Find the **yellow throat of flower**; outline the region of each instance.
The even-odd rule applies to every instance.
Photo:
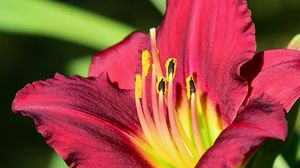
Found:
[[[167,167],[190,168],[195,166],[204,153],[213,143],[223,128],[215,109],[201,92],[196,89],[196,84],[192,74],[186,78],[186,97],[180,105],[175,106],[175,102],[173,92],[173,81],[176,74],[177,60],[174,58],[169,58],[166,62],[166,76],[163,76],[160,63],[158,50],[156,46],[156,29],[150,29],[151,49],[151,55],[148,50],[142,51],[142,74],[136,74],[135,95],[136,107],[143,134],[141,136],[133,138],[133,142],[137,147],[145,159],[154,167]],[[152,66],[151,83],[151,95],[147,95],[147,84],[146,80],[151,68],[151,57],[153,62]],[[148,96],[151,97],[151,109],[149,106]]]

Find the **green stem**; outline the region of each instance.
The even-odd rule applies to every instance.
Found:
[[[0,31],[29,34],[34,35],[40,35],[52,37],[73,42],[93,48],[97,49],[111,45],[123,39],[128,34],[134,30],[134,28],[102,16],[96,15],[90,12],[86,11],[61,3],[55,1],[37,0],[2,0],[0,3]]]

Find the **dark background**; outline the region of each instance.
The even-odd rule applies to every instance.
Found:
[[[33,81],[52,78],[56,71],[69,76],[74,72],[73,68],[82,60],[89,61],[85,56],[89,56],[98,51],[97,50],[65,41],[44,37],[0,32],[0,99],[0,132],[1,136],[0,141],[0,167],[7,168],[52,168],[61,167],[50,164],[54,152],[50,147],[46,145],[42,138],[36,131],[32,120],[13,114],[10,109],[12,101],[16,92],[27,84]],[[255,22],[257,35],[258,51],[274,48],[285,48],[293,36],[300,32],[300,0],[252,0],[248,2]],[[156,8],[147,0],[103,0],[99,1],[85,0],[60,0],[62,2],[112,18],[138,28],[143,31],[148,31],[149,28],[159,25],[162,16]]]

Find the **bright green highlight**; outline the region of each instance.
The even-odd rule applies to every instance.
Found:
[[[87,77],[88,75],[89,66],[91,62],[91,56],[84,56],[79,58],[73,59],[69,62],[67,64],[65,67],[66,67],[66,71],[68,75],[72,75],[77,74],[84,77]]]
[[[282,155],[278,155],[274,163],[273,168],[290,168],[290,167]]]
[[[4,31],[8,32],[47,36],[69,41],[93,48],[98,49],[111,45],[123,39],[128,34],[134,30],[133,28],[108,18],[103,17],[84,10],[54,1],[38,0],[0,0],[0,31]]]
[[[299,34],[295,36],[290,42],[288,46],[288,49],[292,49],[299,50],[300,52],[300,34]]]
[[[61,157],[60,157],[55,153],[53,153],[51,157],[49,165],[48,164],[47,168],[68,168],[68,167]]]
[[[156,8],[163,14],[165,13],[166,7],[166,1],[164,0],[151,0],[151,1]]]

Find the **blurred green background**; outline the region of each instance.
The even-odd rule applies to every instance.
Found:
[[[31,119],[18,116],[11,112],[11,103],[16,92],[30,82],[50,78],[57,72],[67,75],[78,74],[86,76],[91,56],[96,52],[117,42],[124,38],[127,34],[136,29],[147,32],[149,28],[157,26],[163,18],[164,3],[159,0],[93,0],[58,0],[54,1],[46,0],[0,0],[0,72],[1,78],[0,87],[1,91],[0,98],[0,125],[1,137],[0,168],[64,168],[65,166],[61,159],[55,155],[53,150],[44,143],[43,139],[36,131]],[[300,32],[300,0],[252,0],[248,2],[256,26],[258,51],[274,48],[285,48],[294,35]],[[249,162],[252,167],[262,167],[260,163],[265,161],[268,166],[272,165],[274,159],[277,158],[274,167],[282,168],[299,166],[300,154],[300,121],[294,130],[294,124],[299,106],[295,106],[293,111],[289,113],[290,127],[290,135],[286,143],[272,141],[265,144],[263,149]]]

